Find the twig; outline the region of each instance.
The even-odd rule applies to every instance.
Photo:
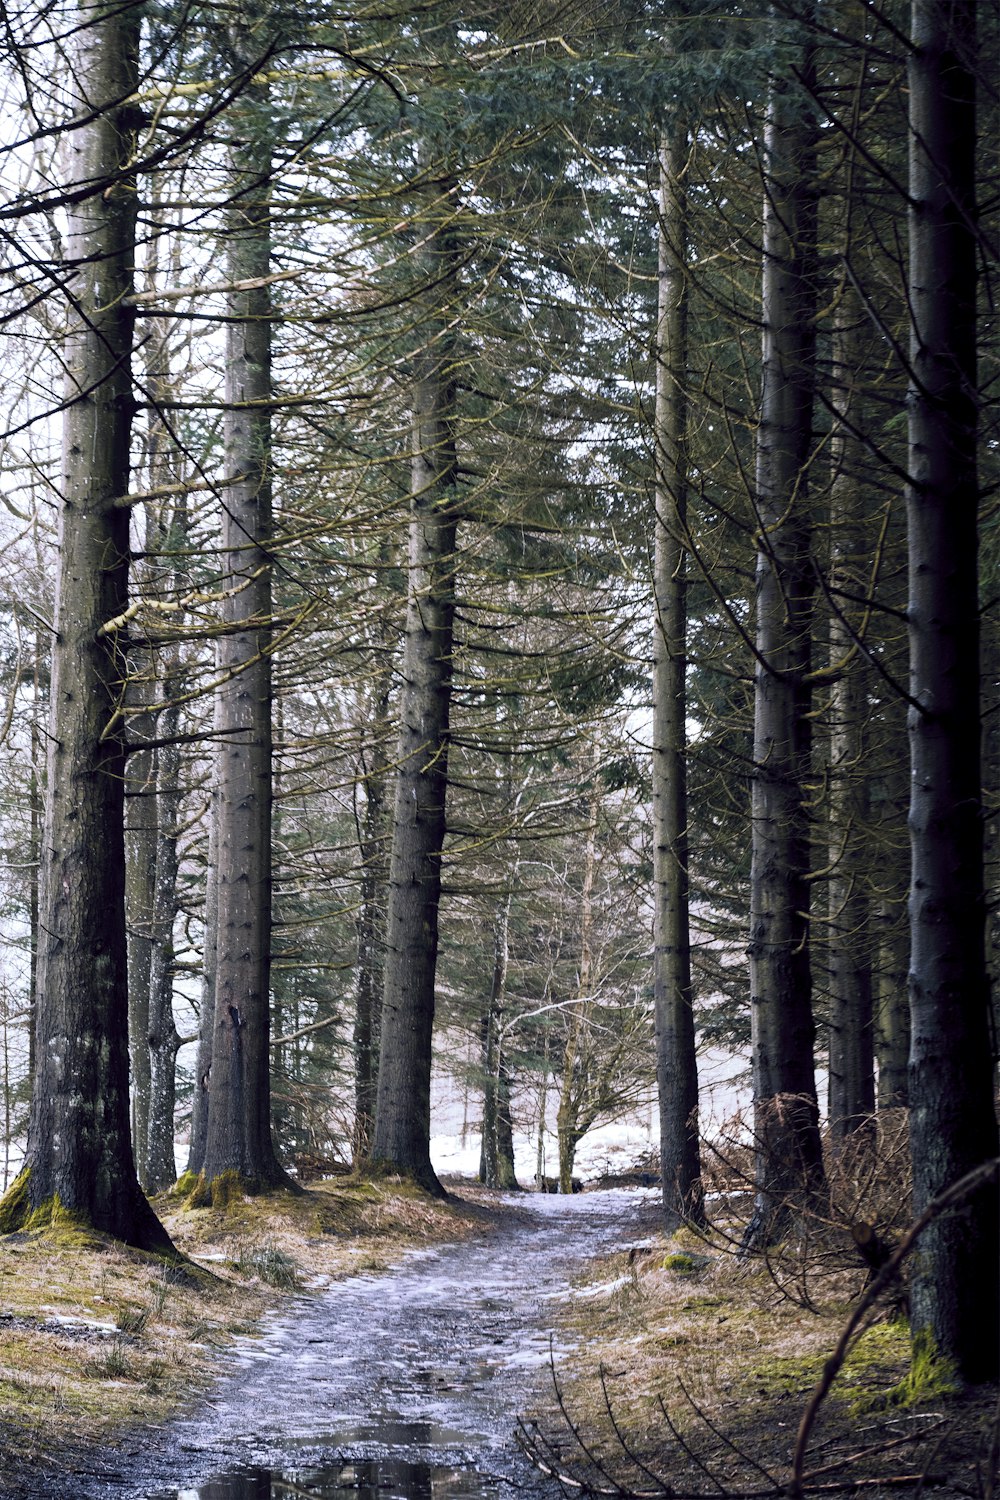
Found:
[[[862,1319],[884,1289],[895,1277],[902,1263],[923,1231],[935,1218],[985,1184],[997,1173],[998,1161],[992,1160],[973,1170],[936,1197],[913,1224],[867,1289],[845,1325],[833,1352],[825,1362],[822,1374],[807,1403],[800,1423],[793,1460],[790,1492],[793,1496],[802,1495],[805,1456],[809,1438],[820,1408],[845,1361],[849,1346]]]

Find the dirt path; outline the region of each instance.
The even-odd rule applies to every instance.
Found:
[[[339,1281],[268,1320],[257,1337],[240,1342],[214,1392],[195,1414],[114,1452],[92,1455],[58,1480],[29,1479],[24,1494],[72,1500],[264,1500],[304,1495],[325,1500],[469,1500],[537,1486],[512,1440],[515,1419],[547,1377],[550,1330],[572,1276],[589,1257],[642,1238],[655,1220],[656,1201],[649,1191],[617,1190],[566,1198],[536,1195],[512,1198],[513,1217],[484,1237],[412,1255],[392,1274]]]

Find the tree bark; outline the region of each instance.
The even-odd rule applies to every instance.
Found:
[[[154,896],[156,835],[155,820],[156,750],[139,748],[130,756],[127,768],[126,813],[126,903],[128,962],[130,1083],[133,1146],[139,1178],[145,1184],[151,1088],[149,1048],[149,990],[152,947],[151,921]],[[133,741],[153,738],[155,718],[146,711],[130,714],[130,730]],[[130,697],[147,696],[149,684],[142,666]],[[148,661],[142,664],[148,672]]]
[[[756,460],[758,547],[756,575],[756,649],[752,805],[750,970],[757,1198],[745,1248],[765,1243],[779,1233],[788,1208],[810,1194],[823,1173],[813,1061],[814,1036],[808,932],[810,840],[806,785],[810,770],[810,686],[812,607],[809,524],[805,492],[812,422],[816,315],[813,127],[801,95],[782,79],[772,83],[764,136],[765,187],[762,296],[762,389]],[[803,58],[801,71],[808,79],[810,63]]]
[[[413,361],[411,500],[408,558],[408,590],[389,889],[385,976],[373,1162],[411,1175],[432,1192],[444,1194],[430,1161],[430,1075],[446,800],[456,561],[456,462],[454,432],[455,395],[451,337],[433,307],[420,325],[422,344]],[[420,257],[425,299],[447,298],[453,276],[454,255],[448,231],[423,221]],[[447,202],[430,205],[431,215],[447,212]]]
[[[829,1127],[832,1139],[842,1141],[871,1118],[875,1107],[872,955],[871,951],[869,883],[871,857],[868,809],[867,752],[868,687],[865,657],[855,643],[864,633],[864,618],[853,618],[848,594],[864,598],[870,551],[862,522],[866,509],[860,476],[864,471],[862,444],[852,431],[860,424],[854,385],[862,357],[858,332],[863,313],[854,294],[843,285],[833,333],[830,517],[831,554],[829,576],[833,607],[830,624],[829,794],[828,811],[830,880],[828,888],[829,996]]]
[[[592,933],[593,889],[596,875],[599,798],[596,780],[600,756],[600,740],[595,746],[592,769],[594,780],[588,798],[588,817],[580,907],[580,958],[577,982],[577,991],[570,1015],[570,1025],[564,1049],[557,1118],[557,1136],[559,1193],[572,1193],[572,1177],[576,1149],[592,1120],[586,1119],[585,1106],[589,1068],[587,1027],[592,984]]]
[[[375,680],[369,719],[371,734],[370,765],[363,774],[365,799],[359,844],[361,875],[357,923],[356,1000],[353,1042],[354,1052],[355,1115],[352,1156],[356,1166],[364,1162],[369,1154],[376,1109],[382,998],[385,962],[386,920],[385,902],[388,871],[388,832],[386,811],[388,759],[384,746],[389,717],[392,672],[387,650],[385,665],[380,667]]]
[[[225,596],[222,613],[227,628],[217,645],[219,742],[216,763],[216,894],[217,906],[214,1023],[204,1175],[210,1188],[220,1176],[234,1174],[247,1189],[290,1184],[273,1151],[270,1111],[271,820],[272,805],[271,558],[271,301],[266,279],[271,271],[270,202],[271,160],[265,84],[247,84],[242,97],[246,118],[229,146],[233,203],[227,222],[227,275],[233,283],[257,282],[255,289],[229,292],[226,332],[226,485],[221,516]],[[246,17],[231,29],[230,41],[236,68],[251,70],[260,54],[261,40]]]
[[[876,929],[877,955],[874,979],[875,1043],[878,1068],[877,1103],[879,1109],[905,1108],[908,1103],[908,1062],[910,1031],[907,980],[909,960],[909,928],[907,898],[910,875],[910,857],[907,811],[910,792],[904,704],[889,703],[882,708],[886,721],[884,746],[885,768],[879,779],[877,800],[872,807],[878,863],[877,873],[872,871],[873,911]]]
[[[685,534],[688,484],[685,459],[687,324],[683,171],[687,144],[686,128],[675,122],[663,131],[659,154],[659,287],[656,344],[654,575],[652,802],[654,906],[653,917],[653,979],[663,1215],[669,1233],[688,1220],[703,1220],[697,1115],[698,1087],[690,948],[686,757],[686,716],[687,618]]]
[[[909,1098],[908,1069],[910,1033],[907,979],[909,952],[909,933],[904,899],[901,903],[887,902],[879,909],[878,960],[875,1003],[875,1042],[878,1067],[877,1106],[879,1110],[907,1107]]]
[[[164,745],[158,752],[156,811],[157,827],[149,987],[148,1046],[151,1083],[145,1185],[148,1192],[159,1192],[169,1187],[176,1178],[174,1122],[176,1094],[176,1057],[180,1042],[173,1016],[174,926],[177,909],[177,882],[179,866],[177,836],[181,800],[179,744]],[[159,715],[159,734],[167,740],[179,729],[179,712],[172,704]],[[163,693],[168,706],[176,684],[176,676],[168,670],[163,677]]]
[[[197,1176],[204,1170],[207,1145],[212,1057],[215,1021],[215,973],[217,936],[217,832],[218,828],[217,789],[213,786],[209,809],[201,993],[188,1162],[186,1171]],[[215,704],[215,727],[218,728],[219,703]]]
[[[911,315],[908,484],[911,802],[910,1121],[915,1213],[919,1214],[940,1191],[998,1152],[985,970],[979,700],[978,538],[976,334],[976,0],[913,0],[909,69],[910,125],[909,307]],[[1000,1230],[995,1185],[932,1224],[921,1241],[911,1286],[911,1330],[915,1342],[928,1339],[969,1380],[994,1379],[998,1372],[998,1341],[982,1334],[997,1327]]]
[[[482,1022],[483,1039],[482,1062],[484,1085],[483,1118],[479,1178],[486,1186],[509,1189],[517,1186],[514,1164],[509,1082],[507,1078],[504,1054],[504,1019],[506,982],[509,958],[509,921],[512,896],[509,889],[495,914],[493,929],[493,963],[490,991]],[[517,879],[515,865],[511,879]]]
[[[138,86],[139,10],[81,0],[70,44],[71,112],[83,122],[66,131],[63,153],[66,186],[87,194],[67,203],[66,266],[72,302],[64,352],[66,399],[51,694],[51,728],[42,851],[41,941],[38,968],[37,1059],[25,1169],[0,1206],[0,1229],[11,1230],[33,1213],[37,1224],[65,1212],[132,1245],[170,1252],[170,1241],[138,1186],[130,1135],[128,1080],[128,1006],[124,876],[124,651],[118,621],[126,610],[129,555],[128,512],[113,502],[129,490],[132,318],[128,305],[135,251],[136,194],[126,172],[133,145],[129,100]]]
[[[514,1150],[511,1081],[508,1066],[504,1032],[501,1032],[497,1068],[497,1100],[496,1123],[497,1146],[496,1155],[496,1187],[506,1191],[518,1190]]]
[[[40,876],[42,820],[44,811],[40,770],[44,756],[39,715],[41,667],[43,647],[37,631],[34,640],[32,683],[32,706],[30,736],[31,765],[29,783],[30,850],[29,919],[30,943],[28,1005],[28,1069],[27,1080],[29,1095],[32,1090],[36,1066],[38,962],[40,947]]]

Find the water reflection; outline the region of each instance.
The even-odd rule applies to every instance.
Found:
[[[291,1497],[307,1497],[311,1500],[480,1500],[495,1487],[491,1480],[473,1469],[386,1458],[343,1462],[330,1467],[274,1470],[256,1468],[239,1470],[216,1478],[197,1488],[178,1491],[176,1500],[287,1500]]]

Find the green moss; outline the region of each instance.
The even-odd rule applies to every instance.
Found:
[[[954,1363],[940,1353],[929,1329],[918,1329],[910,1341],[910,1363],[906,1374],[897,1383],[869,1398],[855,1402],[852,1409],[856,1415],[864,1415],[870,1412],[890,1408],[910,1408],[956,1394],[961,1388]],[[893,1328],[901,1344],[905,1342],[906,1330],[904,1324],[882,1325]]]
[[[701,1269],[702,1259],[683,1252],[674,1252],[666,1255],[661,1263],[662,1269],[674,1272],[681,1275],[688,1276],[694,1275]]]
[[[229,1169],[208,1180],[203,1172],[199,1174],[187,1173],[179,1180],[176,1189],[179,1196],[182,1182],[186,1189],[186,1206],[194,1210],[210,1207],[225,1210],[242,1200],[251,1189],[236,1169]]]
[[[833,1397],[845,1402],[852,1415],[859,1416],[891,1406],[914,1404],[903,1396],[903,1388],[908,1386],[910,1376],[893,1385],[906,1361],[908,1352],[908,1337],[905,1325],[898,1323],[879,1323],[868,1328],[852,1346],[834,1384]],[[814,1386],[821,1376],[827,1355],[825,1351],[792,1356],[774,1355],[750,1371],[755,1391],[762,1396],[788,1395],[803,1396]],[[944,1386],[932,1391],[925,1385],[915,1400],[923,1400],[943,1392]]]
[[[788,1356],[771,1355],[766,1362],[752,1369],[749,1374],[755,1396],[805,1395],[818,1380],[825,1359],[819,1352],[804,1355]]]
[[[0,1203],[0,1235],[17,1231],[45,1235],[48,1241],[63,1248],[93,1247],[100,1243],[100,1238],[81,1214],[65,1207],[57,1194],[31,1209],[28,1189],[29,1169],[25,1168]]]
[[[35,1210],[25,1227],[43,1231],[47,1241],[63,1248],[98,1247],[102,1242],[100,1236],[80,1213],[67,1209],[61,1202],[57,1194],[52,1199]]]
[[[198,1173],[188,1170],[181,1174],[177,1181],[169,1190],[166,1196],[170,1199],[181,1199],[189,1197],[196,1189],[201,1180]]]
[[[212,1207],[223,1211],[243,1203],[247,1197],[259,1195],[262,1186],[257,1180],[247,1178],[235,1169],[227,1169],[210,1180],[202,1173],[197,1176],[188,1172],[179,1180],[176,1191],[179,1195],[182,1182],[187,1189],[186,1206],[190,1208]]]
[[[936,1400],[939,1396],[955,1394],[961,1387],[954,1362],[940,1353],[929,1329],[918,1329],[911,1339],[911,1367],[901,1386],[901,1399],[897,1404],[913,1405],[926,1400]]]
[[[213,1207],[224,1211],[234,1204],[242,1201],[248,1190],[240,1173],[234,1169],[228,1169],[212,1179],[209,1188],[210,1201]]]
[[[25,1221],[29,1213],[28,1188],[30,1168],[25,1167],[0,1201],[0,1234],[7,1234],[15,1232],[25,1227]]]
[[[204,1173],[196,1174],[187,1173],[184,1180],[190,1178],[191,1180],[186,1199],[186,1207],[193,1209],[205,1208],[211,1205],[211,1196],[209,1186]]]
[[[0,1202],[0,1235],[18,1232],[45,1235],[46,1241],[58,1247],[67,1249],[100,1248],[104,1243],[104,1237],[94,1229],[85,1215],[64,1205],[57,1193],[32,1209],[30,1201],[29,1185],[30,1168],[24,1168]]]

